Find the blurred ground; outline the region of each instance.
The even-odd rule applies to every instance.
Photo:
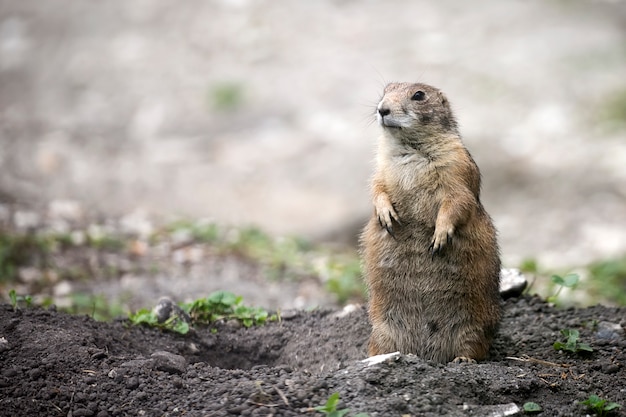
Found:
[[[221,0],[174,3],[161,0],[91,2],[56,0],[44,2],[1,0],[0,13],[0,199],[47,209],[50,200],[77,200],[86,212],[115,217],[139,211],[160,219],[175,215],[210,218],[229,224],[256,224],[275,234],[301,234],[312,238],[351,241],[371,210],[367,189],[377,128],[371,115],[386,80],[418,80],[436,85],[447,93],[456,109],[465,140],[484,174],[483,200],[498,226],[505,264],[514,265],[529,256],[550,267],[573,265],[626,252],[626,147],[624,121],[626,94],[626,4],[622,1],[516,1],[504,3],[486,0],[479,6],[461,1],[398,1],[393,3],[325,0],[312,2]]]

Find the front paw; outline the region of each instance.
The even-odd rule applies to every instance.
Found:
[[[451,243],[454,231],[454,227],[451,226],[447,228],[436,228],[429,249],[433,257],[438,253],[439,253],[443,250],[445,246]]]
[[[386,230],[391,236],[395,237],[394,232],[393,225],[394,221],[399,224],[398,220],[397,215],[393,209],[389,210],[378,211],[377,215],[380,226]]]
[[[387,232],[392,236],[394,236],[393,223],[400,224],[399,218],[391,203],[386,195],[380,195],[375,202],[375,210],[378,221],[382,228],[386,229]]]

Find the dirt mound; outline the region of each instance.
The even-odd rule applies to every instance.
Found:
[[[538,403],[544,410],[543,415],[558,416],[584,415],[588,409],[578,403],[593,394],[626,406],[626,370],[625,310],[600,306],[583,309],[557,310],[535,297],[507,300],[504,320],[490,360],[477,364],[434,364],[410,355],[400,355],[370,366],[362,362],[369,330],[364,307],[340,311],[284,312],[281,321],[247,329],[231,323],[220,324],[215,330],[201,328],[185,336],[143,327],[131,327],[124,321],[105,323],[42,309],[13,310],[9,305],[0,306],[0,415],[13,416],[183,416],[218,416],[235,415],[258,416],[294,416],[312,414],[311,407],[322,405],[334,391],[341,395],[340,408],[350,408],[349,416],[364,411],[371,416],[512,415],[528,401]],[[560,353],[551,346],[561,338],[560,329],[580,330],[580,341],[590,344],[594,351],[586,355]],[[614,415],[626,415],[622,409]]]

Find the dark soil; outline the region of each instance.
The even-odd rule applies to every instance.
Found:
[[[365,309],[359,306],[353,311],[320,310],[309,312],[283,312],[281,321],[246,329],[229,322],[219,325],[216,332],[203,327],[185,336],[144,327],[133,327],[123,321],[107,323],[44,309],[23,309],[15,311],[8,304],[0,307],[0,415],[5,416],[268,416],[315,415],[311,407],[322,405],[334,391],[341,395],[340,409],[350,408],[349,416],[364,411],[371,416],[514,415],[517,408],[530,401],[540,404],[546,416],[579,416],[593,413],[578,403],[593,394],[626,406],[626,339],[624,335],[626,309],[599,306],[583,309],[556,310],[536,297],[507,300],[505,317],[490,360],[477,364],[434,364],[410,355],[396,357],[379,364],[368,366],[362,362],[369,330]],[[581,340],[593,346],[593,352],[585,356],[556,352],[552,346],[564,328],[580,329]],[[613,415],[626,415],[622,408]]]

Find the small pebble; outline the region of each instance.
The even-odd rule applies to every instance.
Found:
[[[624,335],[624,329],[618,324],[606,321],[602,321],[598,323],[596,333],[596,337],[600,339],[610,340],[614,340],[621,339]]]
[[[10,349],[9,343],[5,337],[0,337],[0,353],[6,351]]]
[[[136,389],[139,385],[139,379],[136,377],[131,377],[126,380],[126,387],[131,390],[132,390]]]
[[[178,376],[174,376],[172,379],[172,385],[176,388],[182,388],[183,386],[183,380],[179,377]]]
[[[73,417],[89,417],[94,415],[94,412],[86,408],[77,408],[71,412]]]
[[[38,379],[42,376],[42,372],[40,369],[36,368],[37,369],[31,369],[28,373],[29,377],[33,380],[37,380]]]
[[[163,323],[169,319],[173,316],[175,316],[183,320],[185,322],[190,324],[191,320],[187,313],[178,306],[174,301],[167,297],[162,297],[158,302],[156,306],[152,310],[156,316],[159,323]]]
[[[618,372],[619,372],[620,368],[618,365],[614,364],[610,364],[603,367],[603,372],[606,374],[614,374]]]
[[[185,372],[187,367],[187,363],[186,359],[182,356],[174,354],[164,351],[159,351],[152,354],[151,356],[155,361],[155,369],[163,371],[170,373],[176,373],[181,374]]]
[[[500,294],[503,299],[518,297],[523,293],[528,283],[527,279],[524,276],[518,269],[509,268],[507,269],[502,269],[500,273]]]

